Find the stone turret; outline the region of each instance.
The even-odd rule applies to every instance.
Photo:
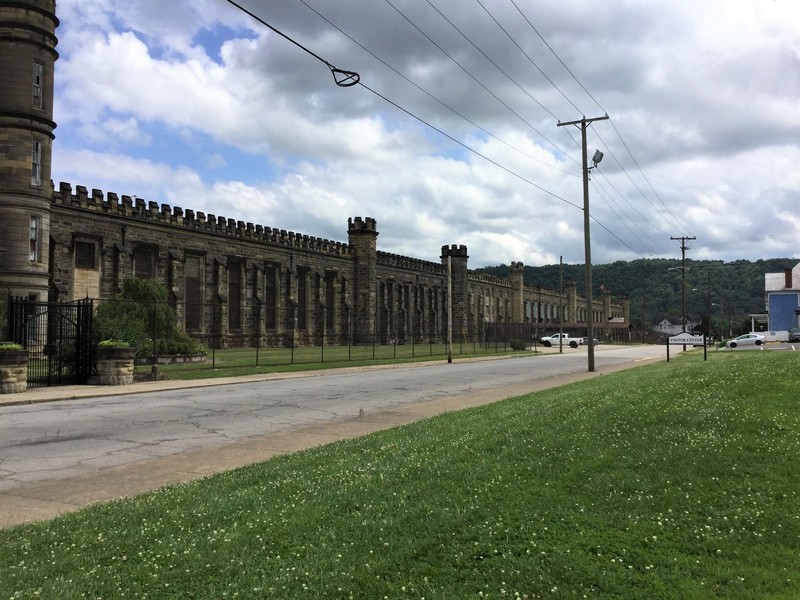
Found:
[[[0,204],[5,232],[0,238],[0,293],[48,300],[49,285],[49,250],[50,204],[52,199],[51,168],[52,142],[54,138],[53,99],[54,64],[57,58],[55,30],[58,24],[54,0],[0,0],[0,117]]]
[[[566,294],[566,321],[574,323],[580,321],[578,314],[578,306],[577,287],[576,283],[573,279],[565,284]]]
[[[378,233],[375,219],[358,217],[348,220],[348,238],[354,260],[353,305],[353,340],[355,344],[362,344],[371,343],[375,330],[376,305],[377,265],[377,239]]]
[[[454,245],[448,246],[442,246],[441,259],[446,272],[448,261],[450,261],[451,283],[450,287],[452,296],[451,305],[452,314],[453,340],[462,339],[468,332],[468,255],[466,245]]]
[[[509,272],[509,277],[511,284],[512,302],[511,309],[512,321],[516,323],[520,323],[524,322],[525,313],[524,312],[524,281],[523,277],[524,271],[524,266],[522,262],[511,262]]]

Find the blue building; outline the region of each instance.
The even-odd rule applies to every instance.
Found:
[[[768,329],[772,332],[782,332],[800,326],[800,263],[791,268],[787,268],[781,273],[765,273],[765,285],[766,303],[769,321]]]

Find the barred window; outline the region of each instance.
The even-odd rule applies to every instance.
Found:
[[[82,269],[97,269],[96,249],[96,245],[94,242],[82,241],[75,241],[75,268]]]

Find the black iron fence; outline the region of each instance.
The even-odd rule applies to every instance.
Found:
[[[8,298],[8,332],[10,339],[28,351],[28,387],[38,387],[87,383],[92,371],[92,352],[93,348],[92,329],[93,303],[90,299],[60,303],[43,302],[22,298]]]

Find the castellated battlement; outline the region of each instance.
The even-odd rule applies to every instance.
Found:
[[[376,219],[368,217],[364,219],[360,217],[348,218],[348,233],[371,233],[377,235]]]
[[[243,221],[172,206],[125,195],[120,196],[112,192],[105,194],[100,190],[92,188],[91,195],[85,186],[76,186],[74,195],[71,184],[62,182],[54,192],[53,203],[71,208],[76,208],[148,222],[177,227],[182,229],[232,237],[238,239],[302,249],[343,256],[350,254],[350,246],[346,243],[333,241]],[[355,221],[375,230],[375,219],[367,219],[366,224],[358,217]]]
[[[468,276],[468,280],[473,283],[477,283],[489,285],[502,288],[511,288],[511,280],[502,278],[482,272],[469,271]]]
[[[441,258],[444,258],[448,256],[452,258],[461,258],[468,259],[467,246],[465,245],[461,245],[453,244],[449,246],[443,245],[441,251]]]
[[[377,264],[381,266],[398,268],[420,272],[426,272],[440,275],[444,272],[442,264],[380,251],[377,251]]]

